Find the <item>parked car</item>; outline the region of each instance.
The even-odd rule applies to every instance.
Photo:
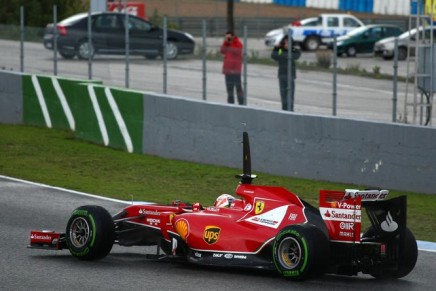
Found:
[[[430,41],[431,37],[431,27],[426,27],[425,29],[421,27],[419,28],[415,28],[405,32],[398,37],[398,60],[406,60],[410,49],[410,56],[415,56],[415,48],[417,41],[422,44],[426,41]],[[395,37],[390,37],[379,41],[375,43],[374,50],[374,55],[383,57],[385,60],[389,60],[394,57],[395,41]],[[436,42],[436,27],[433,27],[433,41]],[[416,35],[418,30],[420,33],[418,40]]]
[[[100,54],[125,54],[125,14],[112,12],[96,12],[91,14],[92,36],[91,42],[88,41],[88,13],[83,13],[72,16],[58,23],[56,26],[58,33],[57,49],[62,57],[69,59],[73,58],[77,56],[82,59],[87,59],[89,55]],[[163,30],[150,22],[130,14],[128,18],[129,32],[129,53],[133,55],[143,55],[148,58],[155,58],[163,55]],[[167,55],[168,59],[174,59],[181,54],[192,54],[194,50],[195,44],[193,36],[185,32],[167,29]],[[44,47],[51,50],[54,48],[54,33],[53,24],[48,24],[44,33]]]
[[[290,24],[281,28],[276,29],[272,30],[266,34],[264,41],[266,46],[273,47],[279,44],[279,43],[284,36],[287,32],[288,26],[289,28],[296,27],[308,27],[317,26],[319,22],[317,21],[319,21],[317,17],[310,17],[312,18],[308,18],[293,22]]]
[[[352,31],[346,35],[341,37],[337,38],[336,44],[337,48],[337,55],[339,56],[345,53],[348,56],[353,57],[360,53],[372,53],[374,49],[374,44],[378,41],[385,38],[399,35],[403,33],[403,31],[400,27],[393,25],[383,25],[376,24],[364,26]]]
[[[299,44],[303,50],[316,51],[321,44],[327,44],[332,41],[334,36],[344,35],[352,30],[365,25],[360,20],[352,15],[346,14],[322,14],[315,18],[309,18],[299,21],[291,23],[289,26],[273,30],[267,33],[265,37],[265,44],[268,46],[276,46],[287,32],[288,28],[292,28],[292,35],[293,41]]]

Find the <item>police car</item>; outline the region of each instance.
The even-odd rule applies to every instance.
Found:
[[[317,17],[304,19],[300,21],[296,21],[285,27],[273,30],[267,33],[264,40],[266,46],[274,47],[279,44],[280,40],[288,33],[288,29],[291,29],[293,41],[300,45],[303,50],[314,51],[318,49],[321,44],[327,44],[333,40],[334,36],[339,36],[344,35],[353,30],[364,25],[364,23],[353,15],[345,14],[322,14]]]

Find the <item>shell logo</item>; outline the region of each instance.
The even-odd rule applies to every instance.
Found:
[[[189,232],[189,225],[187,221],[183,219],[179,220],[175,223],[175,227],[174,225],[176,231],[185,242]]]
[[[171,213],[169,216],[169,223],[173,223],[172,222],[175,216],[175,213]]]

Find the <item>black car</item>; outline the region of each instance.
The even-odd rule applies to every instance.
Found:
[[[88,13],[83,13],[72,16],[62,21],[57,24],[58,36],[57,48],[61,56],[68,59],[74,58],[76,55],[81,59],[87,59],[90,54],[125,54],[126,41],[125,34],[125,25],[126,15],[123,13],[107,12],[96,12],[91,14],[92,30],[91,37],[93,41],[88,42]],[[163,55],[163,31],[162,29],[143,19],[132,15],[128,15],[129,37],[129,53],[132,55],[143,55],[147,58],[153,59]],[[189,34],[184,32],[167,29],[167,59],[174,59],[181,54],[192,54],[194,51],[195,43],[193,37]],[[52,50],[54,46],[54,33],[53,24],[48,24],[44,33],[44,47]]]

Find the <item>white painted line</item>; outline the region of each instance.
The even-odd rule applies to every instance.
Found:
[[[128,152],[131,153],[133,152],[133,144],[126,125],[121,114],[112,94],[110,89],[107,86],[105,89],[105,93],[110,106],[117,121],[120,130],[127,148]]]
[[[89,84],[88,86],[88,90],[93,107],[97,118],[100,131],[102,135],[103,141],[105,146],[108,146],[109,142],[109,138],[105,123],[102,114],[94,89],[93,85]]]
[[[45,120],[46,125],[48,128],[52,128],[52,124],[51,121],[47,107],[41,88],[36,75],[32,75],[31,78],[34,88],[36,92],[39,103]]]
[[[75,131],[75,122],[74,118],[67,101],[66,98],[58,81],[56,77],[52,77],[52,83],[54,88],[61,103],[64,112],[69,124],[71,130]]]
[[[29,181],[11,177],[0,175],[0,179],[1,178],[12,181],[18,182],[35,186],[43,187],[45,188],[57,190],[82,196],[103,200],[125,204],[132,204],[131,202],[127,201],[110,198],[95,195],[77,191],[73,190],[71,190],[59,187],[52,186],[40,183],[34,182]]]

